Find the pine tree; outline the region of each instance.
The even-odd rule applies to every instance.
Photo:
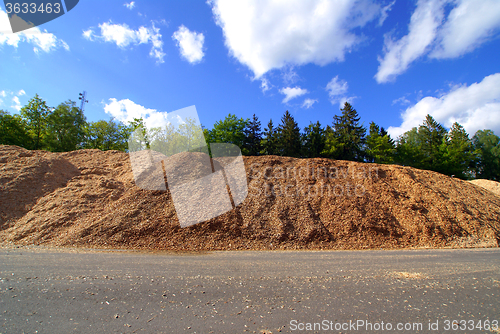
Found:
[[[303,144],[303,157],[313,158],[320,157],[323,150],[325,146],[325,130],[321,126],[320,122],[318,120],[316,123],[312,123],[304,129]]]
[[[279,153],[281,156],[294,157],[300,157],[301,153],[301,136],[300,129],[297,123],[294,119],[292,115],[287,110],[282,117],[280,126],[278,127],[277,136],[277,141]]]
[[[421,124],[418,130],[418,134],[420,143],[420,149],[423,153],[422,168],[445,173],[443,143],[446,139],[446,129],[431,116],[428,114],[422,125]]]
[[[262,140],[261,127],[261,123],[258,119],[254,113],[252,120],[248,122],[246,127],[244,130],[245,138],[243,142],[243,148],[242,150],[245,155],[255,156],[259,155],[262,148],[261,142]]]
[[[455,121],[446,137],[444,144],[444,163],[445,173],[449,175],[454,175],[457,177],[464,179],[472,177],[472,170],[476,155],[474,152],[474,144],[463,127]]]
[[[395,146],[394,142],[386,131],[383,127],[381,128],[373,122],[370,122],[369,134],[366,138],[366,146],[367,160],[371,162],[382,163],[394,163]]]
[[[268,123],[267,128],[264,129],[264,137],[262,141],[263,154],[267,155],[277,155],[278,153],[277,140],[277,130],[274,126],[271,118]]]
[[[331,131],[327,131],[326,146],[324,152],[325,155],[331,158],[342,160],[363,161],[365,157],[364,146],[365,142],[366,130],[363,126],[359,124],[360,118],[356,110],[347,102],[345,102],[344,106],[341,110],[343,115],[339,116],[335,115]]]

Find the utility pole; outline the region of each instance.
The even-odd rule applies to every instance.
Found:
[[[87,95],[86,91],[83,91],[83,93],[79,93],[79,100],[81,100],[80,112],[81,110],[82,114],[84,110],[84,104],[90,102],[86,99],[86,95]]]

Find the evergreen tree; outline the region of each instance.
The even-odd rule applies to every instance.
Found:
[[[420,143],[420,148],[423,154],[423,158],[421,162],[422,168],[436,171],[444,173],[445,169],[443,146],[443,142],[446,138],[447,131],[442,125],[435,121],[433,117],[428,114],[422,125],[421,124],[418,130],[418,134]]]
[[[28,133],[31,138],[31,148],[36,150],[45,148],[45,140],[47,133],[47,117],[49,113],[49,108],[45,102],[36,94],[33,98],[29,100],[28,104],[21,109],[20,113],[26,123],[26,128]]]
[[[476,156],[474,152],[474,146],[472,141],[463,127],[455,121],[446,137],[443,150],[444,152],[444,163],[445,173],[449,175],[454,175],[457,177],[464,179],[472,177],[472,168],[474,164]]]
[[[76,150],[83,145],[85,134],[84,130],[86,122],[85,117],[80,109],[76,107],[76,103],[72,101],[68,101],[59,105],[57,108],[47,115],[47,126],[46,145],[49,150],[55,152],[64,152]]]
[[[422,161],[424,158],[423,152],[421,150],[421,142],[420,138],[418,134],[418,130],[415,126],[412,130],[406,132],[398,138],[396,150],[396,156],[395,160],[399,163],[410,166],[418,168],[423,168]]]
[[[19,115],[11,115],[6,111],[0,109],[0,144],[5,145],[15,145],[20,146],[26,148],[30,148],[32,144],[31,139],[25,129],[26,125]]]
[[[264,129],[264,137],[262,141],[262,145],[263,153],[266,155],[277,155],[278,153],[277,140],[277,129],[275,128],[273,124],[272,119],[268,122],[267,128]]]
[[[303,144],[303,157],[313,158],[320,157],[325,147],[325,130],[321,126],[320,122],[318,120],[316,123],[312,123],[304,129]]]
[[[474,145],[478,156],[477,164],[475,170],[476,178],[483,178],[498,181],[500,181],[500,138],[494,134],[491,130],[478,130],[473,138]]]
[[[359,122],[360,118],[356,110],[346,101],[342,110],[342,115],[338,116],[334,116],[333,126],[327,134],[325,149],[323,153],[328,157],[341,160],[363,161],[365,157],[364,149],[366,130]]]
[[[243,144],[243,148],[242,150],[245,155],[255,156],[259,155],[262,148],[261,142],[262,140],[261,127],[261,123],[258,119],[254,113],[252,120],[248,122],[246,127],[244,131],[245,136]]]
[[[284,114],[277,132],[277,142],[279,155],[283,156],[292,157],[300,157],[301,153],[301,136],[300,129],[297,123],[294,119],[292,115],[287,110]]]
[[[384,128],[381,128],[373,122],[370,122],[369,134],[366,138],[366,146],[367,160],[371,162],[382,163],[393,163],[394,159],[395,151],[396,151],[394,142]]]

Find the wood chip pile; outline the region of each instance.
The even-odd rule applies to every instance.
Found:
[[[128,154],[116,151],[83,150],[65,153],[30,151],[14,146],[0,146],[0,244],[35,245],[156,250],[313,249],[385,249],[423,247],[498,247],[500,239],[500,196],[471,183],[433,172],[395,165],[382,165],[323,159],[299,159],[273,156],[255,157],[244,157],[248,186],[248,195],[244,202],[232,210],[208,221],[185,228],[180,227],[169,191],[152,191],[139,189],[135,184]],[[184,164],[181,158],[177,160],[179,170]]]

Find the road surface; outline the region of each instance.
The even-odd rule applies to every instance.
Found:
[[[120,252],[31,249],[0,249],[0,333],[261,333],[499,333],[494,324],[500,320],[500,249],[452,250],[359,251],[250,252],[217,252],[193,254]]]

